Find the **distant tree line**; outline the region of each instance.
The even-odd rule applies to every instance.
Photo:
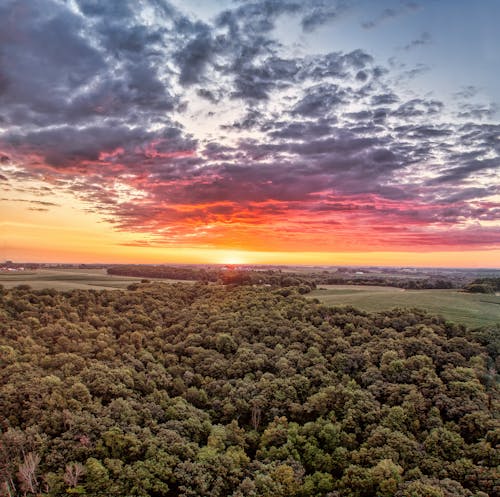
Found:
[[[217,269],[185,267],[179,266],[151,265],[121,265],[107,268],[107,273],[111,275],[128,276],[146,278],[165,279],[209,282],[214,282],[218,280],[220,271]]]
[[[276,270],[262,270],[231,268],[201,268],[170,266],[121,265],[108,268],[108,274],[115,275],[162,279],[186,280],[206,282],[217,282],[231,285],[270,285],[276,287],[284,287],[295,286],[302,287],[301,293],[305,293],[315,288],[319,285],[330,285],[334,284],[351,285],[373,285],[388,286],[406,289],[448,289],[456,287],[452,280],[441,278],[407,278],[386,276],[382,277],[354,275],[347,271],[331,272],[327,271],[323,272],[292,272]]]
[[[471,293],[476,293],[493,294],[500,291],[500,278],[480,278],[476,279],[464,287],[464,290]]]
[[[301,296],[297,287],[276,288],[227,285],[138,283],[130,291],[112,290],[35,291],[25,285],[0,293],[0,496],[59,497],[78,494],[94,497],[480,497],[499,495],[499,402],[498,379],[500,327],[473,331],[413,308],[371,314],[348,307],[329,307]]]
[[[424,278],[420,279],[402,278],[380,277],[363,277],[351,278],[324,276],[316,280],[316,284],[324,284],[333,285],[337,284],[342,285],[371,285],[395,287],[397,288],[418,290],[421,289],[450,289],[455,287],[454,283],[450,280],[439,278]]]

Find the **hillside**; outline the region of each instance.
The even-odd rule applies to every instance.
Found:
[[[162,497],[227,496],[466,497],[498,496],[499,435],[498,356],[498,328],[473,332],[418,310],[395,310],[379,313],[362,312],[349,307],[329,307],[296,294],[294,289],[143,283],[128,291],[111,290],[35,291],[26,286],[0,292],[0,495],[32,495],[143,496]]]

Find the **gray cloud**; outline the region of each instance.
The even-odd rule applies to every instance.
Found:
[[[302,99],[294,105],[291,112],[295,115],[299,115],[309,117],[320,117],[327,116],[340,104],[346,101],[346,92],[336,85],[328,84],[324,84],[320,85],[316,85],[308,89]]]
[[[306,12],[301,22],[302,27],[305,32],[309,32],[313,31],[318,27],[328,23],[337,18],[350,8],[347,2],[320,1],[311,2],[310,11]]]
[[[180,71],[179,80],[181,84],[187,86],[198,83],[202,80],[206,68],[220,48],[213,39],[210,27],[203,23],[199,22],[192,27],[192,33],[185,43],[174,55],[174,59],[177,63]]]
[[[409,119],[425,116],[439,114],[445,105],[441,102],[436,100],[426,100],[418,98],[405,102],[399,106],[396,110],[392,112],[392,115],[400,118]]]
[[[458,99],[469,99],[477,95],[478,91],[479,91],[478,88],[472,85],[469,85],[464,87],[459,91],[454,93],[453,96]]]
[[[421,228],[438,222],[447,227],[446,236],[468,244],[482,230],[460,232],[461,223],[494,219],[499,210],[484,200],[493,195],[500,151],[498,126],[480,122],[494,118],[496,107],[466,103],[449,123],[444,102],[420,95],[410,98],[401,90],[398,79],[363,49],[293,57],[273,38],[276,21],[283,15],[294,16],[306,32],[334,19],[348,6],[341,3],[270,0],[242,2],[218,15],[213,22],[192,20],[166,2],[144,0],[154,14],[152,22],[146,22],[137,15],[137,3],[78,0],[78,12],[65,3],[48,0],[37,0],[20,10],[18,1],[10,0],[0,6],[0,175],[0,181],[45,180],[53,189],[28,193],[70,192],[121,229],[142,231],[160,237],[165,225],[183,236],[189,234],[184,222],[203,228],[204,223],[237,219],[252,224],[263,212],[271,218],[306,212],[320,213],[328,227],[345,222],[327,216],[354,213],[370,227],[376,214],[394,225],[405,221],[405,237],[414,243],[420,233],[430,245],[438,239],[423,236]],[[237,115],[232,115],[206,139],[193,136],[180,123],[190,115],[190,95],[198,95],[213,115],[226,105],[239,106]],[[416,6],[407,3],[368,22],[367,29],[385,20],[411,12]],[[121,197],[116,181],[130,188],[130,199]],[[423,68],[404,68],[409,78]],[[470,99],[476,90],[465,88],[461,95]],[[41,201],[29,208],[42,209],[52,206]],[[494,240],[498,233],[487,229],[487,240]],[[409,45],[416,46],[427,40],[423,36]]]
[[[458,112],[456,117],[467,119],[473,119],[477,120],[490,119],[494,118],[498,111],[498,105],[495,104],[483,105],[466,103],[462,105],[462,111]]]
[[[423,32],[419,37],[413,40],[402,48],[407,51],[431,43],[431,35],[427,32]]]
[[[401,2],[400,5],[394,8],[386,8],[375,18],[361,23],[362,27],[366,29],[372,29],[376,27],[385,21],[394,19],[400,16],[405,15],[419,9],[419,4],[415,2],[410,1],[408,2]]]

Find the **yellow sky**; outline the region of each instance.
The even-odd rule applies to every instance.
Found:
[[[86,212],[84,204],[62,195],[58,199],[50,198],[61,204],[46,211],[30,210],[40,208],[38,204],[25,201],[41,199],[30,197],[0,202],[0,260],[10,260],[22,262],[117,263],[175,263],[270,264],[339,265],[429,266],[452,267],[500,267],[500,250],[409,252],[319,252],[312,251],[292,252],[274,252],[196,247],[143,247],[134,245],[137,234],[116,231],[111,224],[104,221],[95,214]]]

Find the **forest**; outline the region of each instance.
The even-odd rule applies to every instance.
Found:
[[[463,288],[470,293],[478,293],[495,294],[496,292],[500,292],[500,278],[479,278],[474,280]]]
[[[500,327],[472,330],[416,309],[398,309],[377,313],[363,312],[350,307],[328,307],[315,300],[305,300],[297,287],[148,283],[133,284],[128,290],[33,290],[26,285],[0,290],[0,496],[179,497],[310,497],[492,497],[500,495],[499,450],[500,435],[498,378]]]
[[[254,285],[260,285],[265,284],[279,287],[302,286],[302,294],[321,285],[347,284],[352,285],[375,285],[388,286],[406,289],[441,289],[460,288],[464,281],[464,276],[456,277],[426,274],[418,278],[387,273],[380,277],[369,273],[356,274],[355,271],[342,268],[332,271],[326,270],[322,271],[312,270],[299,272],[291,270],[283,271],[279,269],[255,269],[251,267],[240,268],[236,267],[201,267],[154,265],[119,265],[107,268],[107,273],[113,275],[163,279],[184,280],[207,282],[218,282],[223,284]]]

